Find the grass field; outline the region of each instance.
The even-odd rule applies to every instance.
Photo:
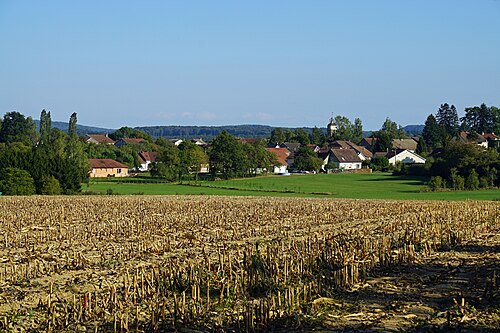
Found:
[[[436,192],[419,192],[425,184],[425,179],[419,178],[397,177],[387,173],[374,173],[372,174],[331,174],[279,176],[267,176],[232,180],[189,182],[182,184],[143,184],[112,182],[98,182],[83,186],[83,190],[104,193],[110,190],[115,194],[176,195],[225,195],[248,196],[284,196],[372,199],[436,200],[491,200],[500,199],[500,191],[496,190]]]

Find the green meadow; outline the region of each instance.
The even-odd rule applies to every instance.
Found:
[[[426,179],[393,176],[388,173],[374,173],[372,174],[296,174],[288,176],[263,176],[250,178],[227,180],[174,183],[138,183],[120,182],[119,180],[91,182],[83,185],[83,191],[106,194],[122,194],[131,195],[135,194],[154,195],[218,195],[259,196],[285,196],[308,197],[337,198],[372,199],[431,200],[500,200],[500,190],[462,191],[436,192],[424,192],[420,190],[425,186]]]

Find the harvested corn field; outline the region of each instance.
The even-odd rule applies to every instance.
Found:
[[[495,202],[424,202],[274,198],[197,197],[193,196],[159,197],[138,196],[126,197],[0,197],[0,329],[8,331],[99,332],[148,332],[186,330],[212,331],[323,330],[422,330],[462,328],[491,330],[499,325],[498,234],[500,227],[500,204]],[[449,255],[451,250],[477,248],[483,264],[473,271],[475,291],[467,287],[467,277],[459,274],[474,266],[463,257]],[[426,301],[419,290],[425,290],[443,303]],[[465,283],[449,281],[450,291],[446,293],[446,281],[455,275]]]

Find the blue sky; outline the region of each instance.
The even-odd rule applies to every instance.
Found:
[[[51,112],[53,120],[67,120],[72,112],[77,112],[79,124],[110,128],[150,125],[205,125],[260,124],[289,127],[325,125],[332,114],[362,119],[365,130],[378,129],[387,116],[401,125],[423,124],[428,114],[435,112],[441,103],[455,104],[460,115],[465,107],[486,104],[500,106],[500,0],[347,0],[185,1],[34,1],[0,0],[0,113],[16,110],[37,119],[43,107]]]

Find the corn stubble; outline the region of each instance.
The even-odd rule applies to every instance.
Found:
[[[154,332],[190,328],[217,331],[255,331],[268,329],[273,324],[298,325],[301,317],[315,314],[317,301],[358,284],[377,266],[412,263],[440,248],[462,244],[482,234],[498,229],[500,204],[492,202],[425,202],[213,197],[178,196],[174,197],[5,197],[0,200],[0,300],[0,329],[9,331],[18,327],[36,331]]]

